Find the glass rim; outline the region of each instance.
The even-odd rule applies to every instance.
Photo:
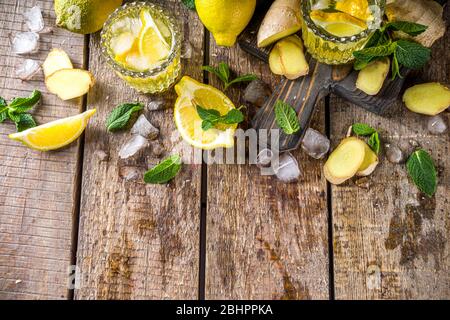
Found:
[[[147,2],[137,1],[135,2],[127,3],[115,10],[108,18],[104,25],[100,35],[101,37],[101,51],[107,62],[114,70],[122,75],[137,78],[146,78],[155,76],[166,70],[170,66],[181,51],[181,41],[175,41],[180,37],[181,33],[179,24],[172,14],[171,14],[165,9],[159,5]],[[167,59],[165,59],[163,63],[153,68],[146,71],[136,71],[128,69],[124,66],[116,61],[109,53],[108,51],[109,46],[107,36],[112,26],[115,19],[125,10],[132,8],[143,8],[145,7],[149,7],[156,10],[166,18],[169,24],[169,29],[171,30],[173,38],[171,52]]]
[[[307,27],[316,35],[323,39],[327,41],[338,43],[342,43],[357,42],[369,36],[376,29],[366,29],[360,33],[355,35],[343,37],[336,36],[330,33],[316,25],[312,20],[309,13],[311,11],[310,6],[310,0],[304,0],[301,4],[302,18]],[[381,9],[381,16],[385,15],[384,14],[384,10],[386,1],[384,0],[379,0],[379,4],[377,4]]]

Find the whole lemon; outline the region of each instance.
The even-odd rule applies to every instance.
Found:
[[[218,45],[230,47],[236,43],[237,37],[245,28],[252,18],[256,5],[256,0],[195,0],[196,8],[201,21],[204,25],[213,35]]]
[[[55,0],[54,7],[57,18],[56,22],[57,26],[64,28],[72,32],[83,34],[88,34],[93,33],[101,29],[103,25],[111,13],[122,4],[122,0]]]

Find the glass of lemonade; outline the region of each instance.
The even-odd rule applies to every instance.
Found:
[[[303,0],[302,5],[303,27],[302,25],[303,41],[308,51],[317,61],[329,64],[343,64],[353,60],[353,51],[360,50],[365,44],[372,33],[379,27],[381,23],[385,5],[385,0]]]
[[[181,35],[179,26],[174,17],[161,7],[149,2],[134,2],[126,4],[115,11],[105,23],[101,36],[102,51],[108,63],[121,78],[138,91],[144,93],[160,93],[169,89],[179,76],[181,68],[180,58],[181,52]]]

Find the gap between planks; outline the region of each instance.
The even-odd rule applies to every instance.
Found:
[[[84,131],[79,140],[78,151],[78,155],[76,167],[76,175],[74,183],[75,186],[74,191],[74,206],[72,218],[73,224],[72,224],[71,247],[71,264],[72,266],[76,265],[78,248],[79,228],[79,223],[81,212],[80,213],[81,207],[82,181],[83,177],[82,177],[84,158],[85,136]],[[90,35],[85,35],[84,38],[83,63],[83,69],[89,70],[89,51]],[[80,113],[86,111],[87,107],[87,93],[82,99],[81,107]],[[74,289],[68,289],[68,300],[74,300]]]

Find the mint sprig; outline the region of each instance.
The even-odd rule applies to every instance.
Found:
[[[234,109],[230,110],[227,114],[223,115],[216,109],[207,109],[197,104],[193,100],[193,104],[196,105],[197,112],[202,121],[202,130],[206,131],[214,127],[219,124],[236,124],[240,123],[244,120],[244,116],[240,109]]]
[[[381,144],[378,131],[372,127],[366,124],[362,123],[356,123],[352,125],[352,132],[359,136],[370,136],[367,143],[373,151],[377,154],[379,154],[381,148]]]
[[[218,66],[218,67],[207,66],[203,66],[202,69],[203,70],[216,75],[224,84],[225,86],[224,90],[227,90],[230,86],[243,82],[249,82],[257,79],[257,76],[253,74],[246,74],[238,77],[234,79],[230,79],[231,73],[230,68],[228,64],[224,62],[220,62]]]
[[[371,148],[376,154],[379,154],[381,147],[380,139],[379,137],[379,133],[377,132],[373,132],[368,141],[368,144]]]
[[[427,28],[427,26],[406,21],[397,21],[387,23],[380,29],[375,31],[368,41],[364,49],[353,52],[355,59],[354,67],[356,71],[364,68],[371,62],[388,56],[392,56],[392,76],[393,80],[397,76],[401,77],[400,70],[400,65],[404,66],[411,69],[420,69],[427,63],[431,55],[431,50],[414,41],[403,39],[392,41],[390,31],[401,31],[411,36],[416,36],[424,32]]]
[[[107,119],[106,124],[107,130],[111,132],[115,132],[123,129],[130,125],[132,119],[137,112],[141,111],[145,107],[140,103],[126,103],[121,105],[120,105],[113,110]]]
[[[41,98],[41,92],[37,90],[34,90],[29,97],[23,97],[15,98],[8,104],[4,98],[0,97],[0,123],[2,123],[8,119],[15,123],[17,131],[20,132],[36,126],[36,123],[32,115],[27,112],[29,111],[37,105]]]
[[[154,167],[145,173],[144,178],[145,183],[152,184],[163,184],[168,182],[176,176],[180,170],[182,166],[182,162],[180,156],[174,155],[164,160]]]
[[[408,159],[406,164],[408,173],[411,178],[417,187],[424,193],[429,197],[433,196],[437,189],[437,172],[433,160],[429,154],[424,150],[421,149],[414,152]]]
[[[300,126],[296,111],[291,105],[281,100],[278,100],[275,105],[275,115],[277,124],[284,132],[284,133],[289,135],[297,132],[300,130]]]

